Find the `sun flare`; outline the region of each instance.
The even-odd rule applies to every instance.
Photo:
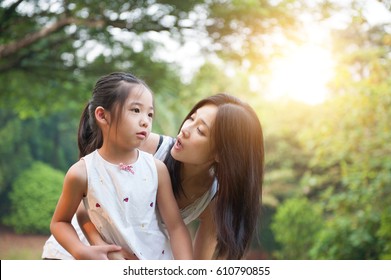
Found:
[[[310,104],[316,104],[321,103],[325,99],[327,92],[327,83],[330,79],[333,72],[333,62],[331,54],[325,47],[309,43],[308,44],[294,47],[287,55],[273,61],[271,65],[271,78],[268,87],[268,97],[273,99],[285,97]]]

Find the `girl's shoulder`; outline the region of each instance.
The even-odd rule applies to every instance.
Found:
[[[80,160],[72,165],[69,169],[66,175],[65,181],[72,184],[76,186],[86,186],[88,180],[87,175],[86,165],[83,159],[80,159]]]
[[[84,160],[82,159],[81,159],[75,163],[69,168],[68,173],[70,173],[76,176],[82,176],[86,175],[86,164]]]

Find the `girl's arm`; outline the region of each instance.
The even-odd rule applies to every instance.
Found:
[[[157,204],[160,214],[165,224],[170,237],[170,242],[173,253],[175,259],[193,259],[193,252],[190,234],[185,224],[182,219],[178,206],[173,193],[169,174],[166,166],[160,161],[155,159],[158,172],[158,181]]]
[[[50,228],[53,235],[60,244],[63,247],[74,257],[77,259],[107,259],[107,251],[114,250],[118,250],[118,246],[112,245],[112,247],[105,246],[103,247],[97,247],[87,246],[82,243],[71,223],[72,218],[76,211],[83,197],[87,190],[87,178],[85,164],[83,160],[80,160],[69,169],[64,179],[63,189],[51,221]]]
[[[212,201],[203,212],[199,217],[199,225],[197,231],[195,235],[194,244],[194,259],[201,260],[209,260],[213,258],[213,257],[217,242],[216,226],[213,220],[213,215],[212,210],[214,206],[214,201]]]

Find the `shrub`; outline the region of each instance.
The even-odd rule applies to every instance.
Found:
[[[12,189],[9,196],[11,204],[11,212],[4,217],[4,224],[12,227],[18,233],[33,233],[46,234],[50,233],[49,225],[61,191],[64,177],[64,173],[53,168],[48,165],[41,162],[34,162],[29,169],[25,170],[18,176],[12,185]]]
[[[271,226],[275,236],[276,241],[281,245],[281,249],[274,255],[279,259],[311,259],[311,249],[316,240],[319,233],[323,226],[322,212],[320,208],[313,204],[306,198],[292,198],[287,200],[278,208]]]

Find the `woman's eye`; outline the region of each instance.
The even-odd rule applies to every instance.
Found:
[[[134,108],[132,109],[131,110],[131,111],[136,113],[140,113],[140,109],[138,108]]]
[[[154,114],[153,116],[153,113],[150,113],[147,115],[151,118],[153,118]]]
[[[197,129],[198,133],[203,136],[206,135],[202,132],[204,131],[201,131],[198,127]]]

